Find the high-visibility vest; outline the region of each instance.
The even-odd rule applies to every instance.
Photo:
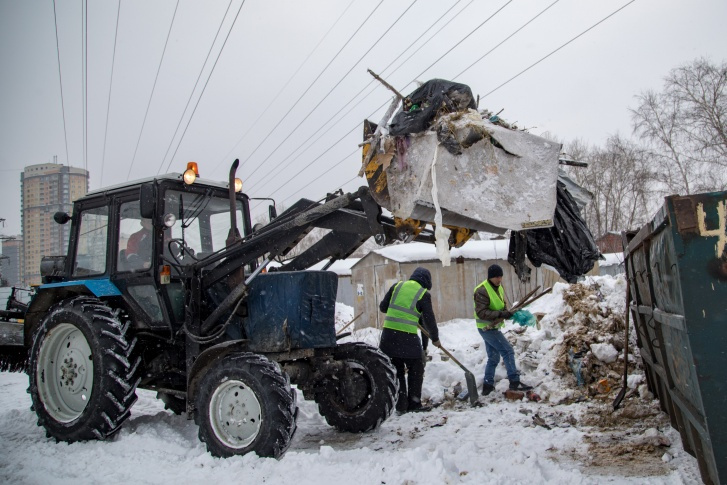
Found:
[[[416,306],[419,300],[423,297],[427,290],[415,281],[411,280],[406,281],[397,283],[393,291],[386,315],[384,321],[383,327],[399,331],[416,334],[418,330],[418,322],[422,314],[417,310]]]
[[[475,294],[479,288],[484,287],[488,294],[490,302],[489,305],[489,309],[495,311],[499,311],[505,308],[505,299],[503,286],[500,284],[497,293],[488,280],[485,280],[473,289]],[[476,302],[475,304],[475,310],[474,317],[478,328],[481,329],[491,328],[491,322],[487,320],[483,320],[478,317],[476,311]],[[502,328],[504,325],[504,321],[496,325],[495,328]]]

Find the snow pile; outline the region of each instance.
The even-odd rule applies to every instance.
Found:
[[[498,240],[469,240],[461,248],[452,248],[450,251],[450,258],[455,259],[461,257],[465,259],[477,259],[485,261],[498,259],[507,260],[509,248],[509,239],[500,239]],[[433,261],[439,258],[436,249],[432,244],[417,242],[412,243],[398,244],[392,245],[382,248],[375,249],[374,252],[389,259],[399,262],[424,261]]]
[[[503,330],[515,349],[517,362],[524,382],[535,386],[540,397],[558,404],[600,394],[605,399],[618,393],[623,367],[623,351],[625,296],[625,278],[621,276],[587,277],[584,282],[572,285],[557,283],[550,294],[543,297],[527,308],[539,318],[537,328],[522,327],[509,320]],[[474,373],[479,387],[482,383],[486,358],[484,344],[472,319],[458,319],[440,324],[440,338],[443,345],[466,367]],[[428,352],[431,357],[426,369],[423,398],[435,403],[451,400],[464,383],[462,371],[439,350],[430,345]],[[380,330],[368,328],[357,331],[341,341],[363,341],[377,346]],[[497,391],[504,392],[509,385],[503,364],[497,367],[495,379]],[[643,383],[643,371],[637,370],[635,360],[630,367],[630,383]],[[353,309],[337,303],[337,311],[352,317]],[[635,349],[635,336],[632,331],[632,349]],[[574,361],[578,361],[577,371]]]
[[[596,320],[606,328],[624,308],[624,279],[605,277],[586,280],[581,286],[560,284],[528,309],[540,317],[539,328],[521,327],[510,322],[504,329],[515,347],[523,381],[537,386],[536,391],[544,398],[541,402],[509,401],[501,394],[509,385],[502,365],[496,370],[497,391],[481,399],[482,406],[474,407],[454,397],[465,384],[463,372],[437,348],[428,348],[431,360],[426,367],[423,397],[441,405],[429,412],[393,415],[375,431],[361,434],[339,433],[325,423],[313,402],[304,400],[298,392],[298,429],[286,455],[279,460],[248,455],[226,459],[213,458],[198,439],[195,422],[169,413],[151,391],[138,390],[139,399],[117,436],[108,441],[66,444],[47,438],[30,406],[27,375],[0,373],[0,483],[119,483],[152,484],[163,482],[186,484],[220,483],[321,485],[356,484],[541,484],[597,484],[601,483],[664,484],[699,483],[699,473],[695,459],[682,450],[681,439],[655,401],[647,401],[634,391],[628,392],[618,413],[611,410],[613,393],[590,395],[587,386],[577,387],[572,371],[556,372],[565,347],[574,341],[569,335],[576,327],[587,327],[588,344],[614,344],[615,333],[599,329]],[[474,373],[481,386],[485,359],[484,345],[471,318],[439,323],[441,343]],[[337,303],[335,328],[340,332],[353,318],[353,308]],[[380,333],[377,329],[363,329],[341,340],[361,340],[377,346]],[[644,386],[642,373],[631,371],[629,389]],[[588,303],[581,306],[570,296],[581,292]]]

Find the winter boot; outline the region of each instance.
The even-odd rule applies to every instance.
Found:
[[[408,403],[408,412],[427,412],[431,410],[432,410],[432,406],[424,406],[422,405],[420,400],[412,399],[410,399]]]
[[[534,389],[533,388],[533,387],[526,384],[518,380],[519,381],[514,381],[510,382],[509,387],[510,390],[522,391],[526,391]]]
[[[483,383],[482,390],[482,396],[486,396],[493,392],[495,389],[494,385],[486,383]]]

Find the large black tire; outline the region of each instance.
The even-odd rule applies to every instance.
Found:
[[[30,393],[34,409],[38,417],[38,425],[44,427],[48,436],[60,441],[71,442],[108,438],[118,431],[122,423],[130,414],[130,410],[136,399],[136,387],[140,379],[135,376],[141,357],[131,358],[137,339],[127,340],[128,322],[124,327],[118,319],[118,313],[96,298],[83,296],[62,301],[51,308],[34,333],[31,346],[29,368]]]
[[[278,364],[254,353],[234,353],[226,356],[215,364],[202,376],[196,398],[195,422],[199,425],[199,437],[206,445],[209,452],[214,456],[225,457],[255,452],[258,456],[280,458],[288,448],[296,429],[297,404],[294,391],[291,387],[287,374],[283,373]]]
[[[377,349],[362,343],[340,344],[334,352],[334,359],[347,363],[344,370],[332,378],[327,378],[323,387],[326,390],[317,392],[315,397],[320,413],[330,425],[341,431],[352,432],[365,432],[376,428],[391,415],[394,408],[399,386],[395,369],[387,356]]]
[[[158,392],[156,397],[161,400],[164,404],[164,408],[171,411],[174,415],[180,415],[186,412],[186,399],[170,393]]]

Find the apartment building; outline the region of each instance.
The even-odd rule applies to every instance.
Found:
[[[62,255],[67,252],[70,225],[59,225],[53,221],[54,212],[61,211],[71,214],[72,202],[88,192],[89,176],[86,170],[54,163],[26,166],[21,174],[22,237],[23,241],[22,282],[27,285],[41,284],[40,263],[43,256]]]

